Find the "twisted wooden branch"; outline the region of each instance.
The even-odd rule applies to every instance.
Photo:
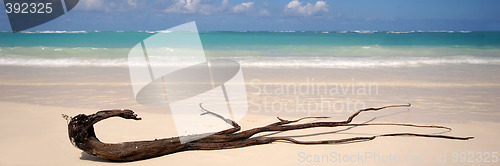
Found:
[[[334,122],[317,122],[298,124],[291,124],[306,119],[316,118],[320,119],[329,117],[305,117],[295,120],[290,121],[278,117],[279,122],[273,123],[265,126],[238,132],[241,128],[237,123],[230,119],[225,118],[204,108],[199,104],[204,114],[209,114],[217,117],[225,121],[233,126],[233,128],[227,129],[188,143],[182,143],[178,137],[142,141],[126,142],[114,144],[101,142],[96,136],[94,130],[93,125],[102,120],[112,117],[121,117],[126,119],[141,120],[132,110],[110,110],[100,111],[94,114],[88,115],[80,114],[70,119],[66,114],[62,116],[69,120],[68,127],[68,131],[70,140],[73,145],[87,153],[104,159],[108,159],[114,161],[132,161],[150,158],[188,150],[212,150],[245,147],[248,146],[271,143],[277,141],[284,141],[296,144],[326,144],[349,143],[372,140],[378,137],[401,136],[429,137],[436,138],[462,140],[472,139],[474,137],[458,137],[442,135],[421,134],[411,133],[394,133],[363,137],[357,137],[333,140],[307,141],[301,141],[288,137],[269,137],[249,138],[256,134],[264,132],[297,130],[302,129],[318,127],[357,126],[380,125],[405,126],[411,127],[451,129],[443,126],[390,123],[358,124],[351,124],[352,120],[362,112],[379,110],[392,107],[410,107],[410,104],[404,105],[394,105],[376,108],[370,108],[359,110],[349,117],[346,121]],[[199,137],[202,135],[195,135],[189,137]]]

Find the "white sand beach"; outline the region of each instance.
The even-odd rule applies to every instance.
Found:
[[[248,165],[270,164],[275,165],[288,165],[311,164],[316,165],[339,164],[398,165],[402,163],[411,165],[434,164],[439,163],[438,156],[445,154],[447,161],[439,164],[451,165],[462,164],[478,164],[473,163],[454,161],[453,153],[458,152],[490,153],[499,151],[500,145],[497,140],[500,136],[494,129],[500,127],[500,123],[474,121],[462,123],[452,122],[431,124],[448,126],[455,130],[444,134],[458,136],[474,136],[475,138],[467,141],[432,138],[402,137],[383,137],[371,141],[345,144],[323,145],[298,145],[281,142],[242,148],[211,151],[189,151],[172,154],[150,159],[120,164],[135,165],[163,165],[167,163],[177,165],[233,165],[237,164]],[[10,110],[2,115],[0,120],[2,128],[0,157],[1,165],[110,165],[112,162],[91,156],[72,146],[68,138],[66,121],[61,117],[61,113],[76,115],[80,113],[91,113],[96,110],[46,106],[1,102],[2,108]],[[115,143],[124,141],[145,140],[168,137],[176,134],[175,128],[168,124],[169,114],[141,113],[143,120],[137,121],[114,118],[100,122],[95,126],[97,136],[104,142]],[[317,140],[338,139],[359,136],[365,136],[397,132],[436,133],[443,132],[438,129],[419,129],[404,127],[369,126],[355,128],[335,133],[343,128],[318,128],[281,133],[273,136],[294,136],[300,140]],[[272,116],[247,114],[240,124],[245,129],[264,125],[278,121]],[[390,121],[396,118],[390,116],[373,121],[378,122]],[[377,115],[371,113],[361,116],[363,120]],[[347,160],[341,159],[338,155],[345,156],[352,156]],[[384,112],[401,111],[401,109],[389,109]],[[307,136],[315,133],[324,133],[319,135]],[[360,154],[362,159],[357,159]]]
[[[305,116],[332,116],[320,121],[343,121],[353,112],[353,108],[341,110],[329,110],[327,105],[321,105],[321,99],[332,101],[351,101],[342,103],[350,104],[360,101],[367,107],[377,107],[386,105],[412,103],[412,108],[393,108],[380,111],[363,113],[353,121],[357,123],[408,123],[424,125],[440,125],[453,128],[451,132],[442,133],[443,129],[428,129],[405,127],[381,126],[370,126],[350,128],[318,128],[278,133],[264,133],[256,136],[288,136],[300,140],[324,140],[377,135],[385,133],[408,132],[466,137],[471,136],[476,138],[466,141],[416,137],[383,137],[370,141],[345,144],[323,145],[299,145],[283,142],[233,149],[210,151],[187,151],[139,161],[124,163],[116,163],[91,156],[72,146],[67,135],[67,123],[60,114],[74,116],[81,113],[90,114],[101,110],[115,108],[131,108],[144,120],[138,121],[111,118],[95,124],[96,135],[101,141],[111,143],[139,140],[147,140],[177,136],[171,114],[153,107],[138,105],[134,100],[126,68],[51,68],[13,67],[3,66],[0,71],[1,88],[0,103],[3,111],[0,117],[0,165],[112,165],[116,164],[137,165],[281,165],[329,165],[333,164],[352,165],[426,165],[430,164],[451,165],[498,165],[499,142],[500,134],[497,130],[500,126],[499,100],[500,80],[495,73],[497,66],[463,66],[434,66],[422,68],[336,69],[273,69],[266,73],[260,72],[261,69],[244,69],[245,78],[249,100],[249,111],[239,123],[243,130],[266,125],[277,121],[276,116],[287,119],[294,119]],[[364,83],[377,83],[378,93],[323,94],[311,91],[306,94],[278,93],[281,86],[292,84],[299,86],[308,83],[310,87],[324,83],[336,83],[325,85],[330,89],[335,85],[343,86],[351,85],[360,86]],[[282,106],[288,103],[288,110],[278,110],[280,102]],[[305,103],[316,107],[296,106]],[[300,100],[297,102],[287,102],[290,100]],[[312,109],[300,110],[302,108],[316,108]]]

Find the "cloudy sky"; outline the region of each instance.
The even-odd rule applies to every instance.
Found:
[[[307,30],[311,31],[322,30],[334,31],[339,30],[477,30],[500,30],[500,1],[496,0],[169,0],[168,0],[80,0],[79,4],[71,11],[55,20],[29,30],[89,30],[112,31],[123,30],[127,31],[138,30],[162,30],[191,21],[196,21],[200,30],[205,31],[259,31],[292,30],[298,31]],[[7,14],[3,12],[0,15],[0,30],[10,30]],[[5,11],[2,5],[1,10]]]

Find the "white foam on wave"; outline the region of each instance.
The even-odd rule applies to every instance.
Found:
[[[490,57],[455,56],[448,57],[408,57],[404,58],[390,57],[356,57],[358,58],[350,57],[319,57],[315,58],[305,57],[296,57],[292,58],[278,57],[262,57],[250,59],[251,58],[238,58],[238,60],[242,66],[249,67],[261,67],[265,68],[286,67],[300,67],[323,68],[365,68],[388,67],[413,67],[429,65],[443,65],[466,64],[491,64],[500,65],[500,58]]]
[[[448,57],[388,57],[223,57],[226,58],[236,60],[244,67],[274,68],[279,67],[298,67],[325,68],[365,68],[388,67],[410,67],[430,65],[443,65],[466,64],[489,64],[500,65],[500,58],[496,57],[484,57],[462,56],[452,56]],[[0,59],[0,65],[9,66],[30,66],[53,67],[89,66],[106,67],[125,67],[129,65],[145,65],[140,63],[128,62],[127,58],[113,58],[103,59],[81,58],[34,58],[12,57],[4,57]],[[152,65],[173,66],[183,66],[191,64],[193,59],[189,57],[176,58],[168,57],[163,60],[152,63]]]
[[[394,34],[402,34],[415,33],[415,31],[389,31],[385,33]]]
[[[51,67],[60,67],[83,66],[94,66],[111,67],[115,67],[127,65],[123,60],[117,59],[99,59],[101,60],[93,59],[70,58],[47,59],[41,58],[32,58],[28,59],[24,58],[0,58],[0,65],[9,66],[28,66]]]
[[[87,31],[22,31],[19,33],[87,33]]]
[[[464,30],[457,31],[449,30],[432,30],[426,31],[422,30],[402,31],[385,31],[365,30],[345,30],[341,31],[332,31],[330,32],[337,33],[356,33],[365,34],[380,33],[378,32],[385,33],[399,34],[414,33],[471,33],[474,31]],[[86,30],[78,31],[61,31],[53,30],[55,31],[48,30],[46,31],[22,31],[18,33],[86,33],[93,32],[98,33],[96,32],[102,32],[98,30],[94,30],[84,31]],[[145,30],[131,31],[117,30],[116,32],[122,33],[123,32],[135,32],[156,33],[170,33],[170,31],[162,30]],[[236,32],[269,32],[282,33],[311,32],[318,32],[316,31],[299,31],[287,30],[284,30],[280,31],[233,31]],[[12,31],[0,31],[0,33],[9,33]],[[331,33],[328,31],[319,31],[319,33]],[[208,31],[206,32],[210,32],[212,31]]]
[[[363,30],[353,30],[355,31],[351,31],[355,33],[366,34],[370,34],[378,32],[378,31]]]

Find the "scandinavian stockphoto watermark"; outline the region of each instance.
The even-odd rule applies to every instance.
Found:
[[[351,97],[361,96],[378,95],[379,93],[379,87],[377,82],[371,82],[367,83],[355,81],[353,78],[351,82],[319,82],[312,78],[306,78],[305,81],[288,83],[268,83],[258,79],[254,79],[250,81],[250,91],[253,95],[249,100],[249,104],[254,107],[250,111],[255,113],[262,112],[267,113],[271,112],[278,113],[282,112],[293,113],[307,113],[308,117],[315,113],[328,114],[328,113],[353,112],[366,107],[366,103],[362,100],[358,99],[351,99]]]
[[[143,40],[130,50],[128,57],[129,69],[133,92],[137,102],[141,104],[160,106],[171,112],[181,142],[186,143],[231,127],[224,119],[204,113],[200,107],[200,102],[207,109],[217,114],[235,121],[241,120],[247,112],[248,108],[246,89],[242,72],[238,62],[225,59],[208,59],[204,53],[195,22],[191,22],[174,27],[151,36]]]
[[[407,153],[375,152],[365,151],[367,152],[333,152],[322,154],[314,154],[303,152],[297,152],[297,161],[303,163],[355,163],[362,164],[373,163],[377,164],[390,163],[415,163],[419,164],[442,163],[480,163],[484,164],[493,163],[499,163],[498,152],[447,152],[425,153]]]
[[[257,79],[251,80],[247,87],[239,63],[233,60],[223,59],[211,59],[206,57],[199,36],[195,22],[191,22],[162,31],[147,38],[135,45],[128,54],[129,69],[133,92],[137,102],[146,105],[163,106],[165,111],[171,111],[178,134],[182,143],[189,142],[231,127],[227,122],[219,117],[204,114],[199,104],[202,103],[205,108],[223,117],[237,121],[243,118],[251,106],[256,106],[250,111],[255,112],[267,111],[278,112],[285,111],[289,112],[298,111],[305,112],[309,115],[315,113],[350,112],[366,107],[365,102],[344,96],[351,95],[357,96],[366,95],[379,95],[378,83],[361,83],[353,81],[346,83],[320,83],[309,77],[304,83],[291,83],[287,84],[275,83],[267,83]],[[250,88],[250,92],[254,94],[248,102],[247,88]],[[291,99],[282,96],[293,96]],[[284,102],[278,99],[289,99]],[[332,100],[333,96],[337,96],[336,100]]]

